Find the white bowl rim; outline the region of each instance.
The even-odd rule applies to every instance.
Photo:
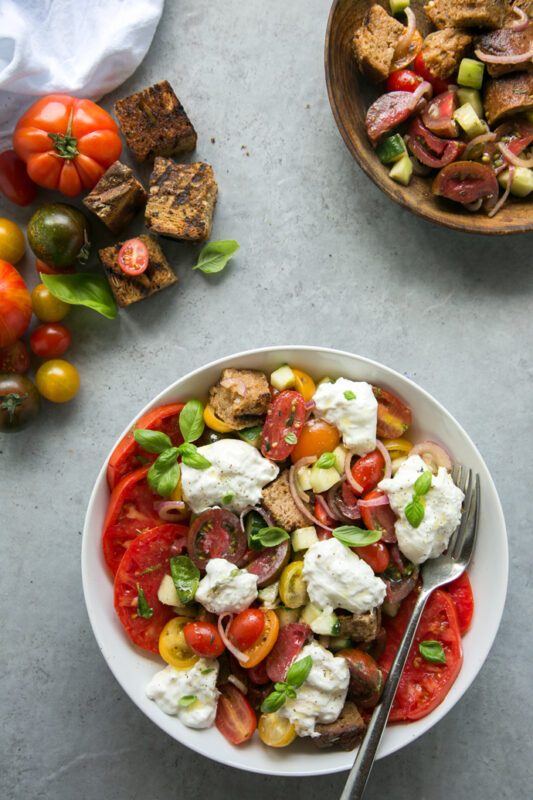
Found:
[[[462,697],[476,677],[487,657],[495,639],[503,615],[508,581],[508,549],[506,527],[502,508],[494,482],[479,451],[459,422],[428,392],[408,377],[373,359],[338,349],[309,345],[273,345],[241,351],[214,360],[183,375],[171,383],[141,409],[123,430],[112,447],[97,477],[89,499],[83,530],[81,554],[82,583],[85,602],[92,630],[102,655],[117,681],[136,706],[141,708],[124,682],[121,672],[100,634],[98,627],[98,601],[92,602],[90,579],[86,566],[91,545],[90,521],[99,488],[106,479],[106,470],[109,457],[118,443],[122,439],[138,418],[157,405],[161,404],[163,398],[185,382],[211,369],[228,365],[233,360],[290,352],[295,354],[317,352],[349,359],[384,372],[392,379],[391,390],[398,381],[421,395],[455,426],[477,456],[486,473],[483,479],[495,508],[497,518],[495,526],[500,530],[501,548],[498,559],[498,580],[492,588],[492,594],[496,607],[496,614],[492,614],[489,634],[483,641],[482,651],[476,653],[476,662],[453,701],[448,703],[449,695],[431,714],[416,723],[400,726],[409,732],[404,741],[394,746],[387,746],[387,730],[377,753],[377,759],[392,754],[421,736],[441,719]],[[178,723],[176,727],[176,735],[165,728],[157,718],[159,710],[153,702],[153,714],[146,708],[139,709],[178,742],[200,754],[225,765],[260,774],[288,777],[307,777],[330,774],[350,769],[354,758],[354,751],[337,753],[336,763],[327,765],[327,755],[335,751],[316,751],[315,765],[310,769],[285,770],[282,762],[277,763],[275,768],[258,764],[246,764],[237,754],[247,752],[236,747],[231,749],[235,755],[226,756],[220,755],[216,751],[207,753],[200,746],[187,741]],[[135,648],[135,654],[141,657],[148,655]],[[339,756],[345,756],[339,764]],[[413,725],[418,725],[418,730],[414,730]]]

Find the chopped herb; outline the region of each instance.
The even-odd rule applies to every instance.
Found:
[[[316,468],[324,469],[333,467],[336,462],[336,456],[331,452],[325,452],[321,454],[316,463]]]
[[[194,703],[197,699],[197,695],[189,695],[185,696],[182,696],[178,701],[178,705],[182,706],[183,707],[187,707]]]
[[[356,399],[356,396],[354,392],[350,390],[347,390],[343,392],[345,399],[349,401],[352,400]]]
[[[434,640],[427,640],[419,643],[419,652],[425,660],[431,663],[446,663],[446,656],[441,642]]]
[[[223,505],[227,505],[231,503],[234,499],[235,496],[234,492],[229,492],[222,497],[222,501]]]
[[[139,573],[140,575],[141,576],[155,571],[163,566],[162,563],[161,563],[148,567]]]
[[[294,432],[290,432],[286,434],[284,438],[285,442],[292,445],[296,444],[298,440],[297,437]]]
[[[143,590],[141,586],[137,583],[138,596],[137,605],[137,611],[138,615],[146,619],[150,619],[153,615],[154,611],[148,604]]]
[[[209,667],[202,670],[201,669],[201,674],[204,675],[208,674],[214,671],[214,668]]]

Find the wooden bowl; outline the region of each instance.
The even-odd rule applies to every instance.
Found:
[[[388,167],[381,164],[372,147],[366,133],[365,120],[367,110],[373,101],[384,90],[370,82],[360,73],[351,48],[353,33],[360,25],[364,15],[375,0],[333,0],[327,27],[325,49],[325,66],[327,89],[332,110],[339,130],[348,148],[360,166],[379,188],[400,205],[421,217],[447,227],[466,232],[499,235],[533,231],[533,202],[530,198],[520,199],[511,197],[495,217],[490,218],[483,212],[473,213],[463,209],[460,205],[435,196],[431,192],[431,178],[414,176],[408,186],[404,187],[388,177]],[[410,4],[416,16],[420,32],[425,36],[432,26],[423,9],[426,0],[411,0]],[[387,10],[389,3],[382,3]]]

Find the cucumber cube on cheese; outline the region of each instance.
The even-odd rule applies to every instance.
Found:
[[[477,113],[469,102],[467,102],[458,108],[453,115],[454,120],[460,125],[469,138],[473,138],[486,132],[487,128],[486,123],[478,117]]]
[[[460,63],[457,81],[460,86],[464,86],[476,89],[481,89],[483,81],[485,65],[481,62],[474,59],[467,58],[463,58]]]
[[[272,373],[270,377],[270,382],[274,387],[280,391],[293,387],[295,385],[296,379],[292,369],[287,365],[283,365]]]
[[[397,182],[405,186],[409,184],[412,175],[413,167],[411,160],[407,154],[404,154],[399,160],[395,162],[389,173],[390,177]]]
[[[297,529],[291,534],[291,541],[292,547],[295,552],[303,550],[306,550],[318,541],[318,538],[315,527],[313,525]]]

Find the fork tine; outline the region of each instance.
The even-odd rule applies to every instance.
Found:
[[[476,541],[479,517],[480,489],[480,484],[479,475],[475,474],[474,485],[468,517],[466,521],[464,534],[462,538],[461,550],[458,555],[458,560],[466,566],[470,561]]]
[[[461,464],[455,464],[452,470],[452,478],[454,482],[464,493],[468,477],[468,473],[465,466]]]
[[[473,548],[473,539],[475,538],[479,487],[479,478],[476,474],[475,479],[472,470],[469,470],[464,493],[465,493],[464,508],[460,524],[451,549],[451,555],[454,560],[464,560],[470,556]],[[467,542],[469,547],[469,554],[466,553]]]

